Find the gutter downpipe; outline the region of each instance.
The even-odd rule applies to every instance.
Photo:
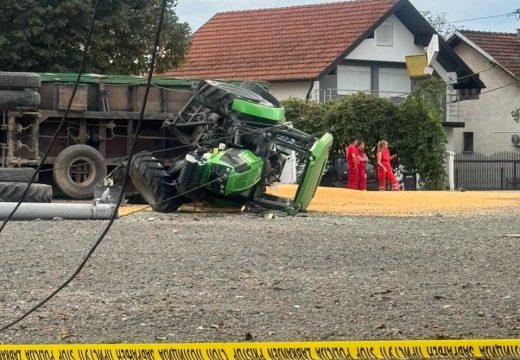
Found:
[[[318,80],[317,79],[313,79],[312,81],[311,79],[311,82],[308,92],[307,92],[305,100],[308,101],[310,100],[310,98],[312,91],[314,87],[314,82]]]

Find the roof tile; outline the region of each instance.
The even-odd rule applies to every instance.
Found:
[[[399,0],[359,0],[323,4],[218,13],[193,34],[191,48],[184,65],[165,74],[176,77],[226,79],[278,80],[314,79],[345,50],[349,47],[396,4]]]
[[[510,33],[488,32],[465,30],[461,30],[460,32],[469,39],[489,54],[502,66],[514,74],[518,78],[520,79],[520,38],[517,33]]]

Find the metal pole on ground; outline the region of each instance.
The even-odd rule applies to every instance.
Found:
[[[12,217],[13,221],[14,220],[56,219],[55,218],[71,220],[106,220],[111,218],[115,210],[115,204],[89,203],[22,203]],[[13,202],[0,202],[0,219],[6,219],[13,210],[17,204]]]

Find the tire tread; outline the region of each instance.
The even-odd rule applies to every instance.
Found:
[[[25,190],[27,186],[27,183],[9,182],[0,182],[0,202],[16,202],[20,201]],[[23,202],[42,203],[48,203],[52,201],[52,188],[50,185],[44,184],[33,183],[30,187],[28,192]]]
[[[135,187],[154,211],[165,213],[176,211],[184,202],[181,197],[166,201],[177,194],[174,187],[169,184],[169,175],[164,168],[154,156],[150,153],[145,151],[135,154],[130,165],[130,175]]]
[[[38,74],[34,73],[20,72],[0,72],[0,88],[5,89],[14,89],[39,88],[41,85],[41,78]]]

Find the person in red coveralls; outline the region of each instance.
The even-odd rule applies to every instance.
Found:
[[[359,178],[358,171],[358,151],[356,147],[358,142],[357,137],[350,138],[350,143],[346,149],[347,171],[348,178],[347,187],[349,189],[354,189],[354,190],[358,189],[358,182]]]
[[[358,143],[356,147],[358,151],[358,189],[363,191],[368,189],[367,188],[367,178],[366,169],[368,161],[368,157],[366,156],[364,151],[365,147],[365,145],[363,141],[358,141]]]
[[[395,155],[391,155],[388,146],[388,141],[382,140],[378,143],[377,160],[378,170],[379,190],[384,191],[386,187],[386,182],[389,181],[394,191],[399,191],[399,186],[397,181],[394,175],[392,167],[390,163],[391,160],[397,156]]]

